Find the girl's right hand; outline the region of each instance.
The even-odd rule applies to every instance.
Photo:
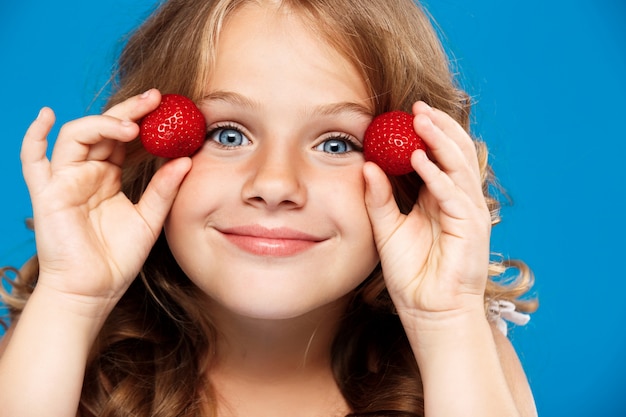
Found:
[[[155,174],[139,202],[134,205],[121,191],[121,167],[125,154],[125,143],[137,137],[139,130],[137,121],[158,106],[161,94],[156,90],[151,90],[141,95],[133,97],[113,107],[102,115],[85,117],[65,124],[60,131],[50,159],[46,157],[48,135],[54,123],[54,113],[45,107],[28,130],[24,138],[21,154],[24,175],[32,200],[37,250],[40,268],[37,287],[44,287],[80,307],[85,314],[107,314],[135,278],[159,234],[182,181],[192,165],[189,158],[182,158],[168,162]]]

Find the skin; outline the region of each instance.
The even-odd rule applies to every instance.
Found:
[[[402,216],[394,202],[389,181],[376,165],[364,162],[360,152],[335,152],[343,139],[359,143],[370,119],[369,95],[357,72],[345,59],[314,37],[294,13],[251,4],[237,11],[226,23],[218,47],[218,59],[201,105],[212,135],[195,156],[170,161],[157,172],[139,203],[133,205],[119,192],[124,143],[138,136],[137,121],[159,105],[160,95],[156,89],[129,99],[103,114],[71,121],[61,129],[50,161],[46,158],[47,136],[55,120],[52,111],[44,108],[23,139],[22,162],[33,205],[41,270],[38,284],[18,322],[0,348],[0,392],[8,393],[2,408],[11,416],[75,416],[87,355],[101,324],[135,276],[164,225],[171,249],[184,271],[207,295],[207,307],[221,333],[217,362],[208,375],[218,388],[219,415],[294,415],[342,415],[349,411],[329,371],[329,346],[336,331],[335,324],[349,295],[380,260],[387,285],[422,372],[427,416],[535,416],[536,412],[524,373],[508,340],[489,326],[482,306],[489,254],[490,218],[482,194],[475,149],[467,133],[447,115],[420,102],[413,105],[414,127],[430,148],[433,160],[416,150],[411,163],[425,184],[411,213]],[[242,131],[247,140],[227,148],[217,143],[225,123]]]
[[[315,39],[305,30],[297,16],[267,13],[257,7],[248,6],[231,18],[221,33],[216,62],[200,107],[207,121],[210,137],[199,152],[192,157],[193,165],[178,194],[165,228],[169,245],[179,264],[191,279],[223,307],[237,314],[262,319],[287,319],[300,316],[342,298],[367,277],[379,261],[364,200],[363,155],[356,150],[371,119],[368,92],[357,71],[340,55]],[[233,135],[240,143],[225,146],[219,142],[220,133]],[[273,238],[277,229],[279,236],[305,234],[285,241]],[[333,145],[340,146],[341,151],[324,151]]]
[[[224,414],[248,415],[267,408],[269,414],[292,414],[295,408],[312,415],[331,415],[348,412],[330,370],[329,348],[339,316],[344,312],[347,296],[376,267],[378,257],[364,200],[363,155],[356,150],[372,117],[368,92],[357,71],[345,58],[312,37],[296,15],[273,14],[252,6],[239,10],[223,29],[204,101],[200,103],[210,132],[217,128],[199,152],[192,157],[193,166],[180,189],[165,226],[169,246],[182,269],[210,298],[208,305],[214,322],[223,335],[218,352],[218,363],[210,375],[222,399]],[[219,142],[221,132],[235,135],[241,143],[227,147]],[[289,235],[306,234],[306,238],[275,239],[276,230]],[[335,144],[341,151],[324,151]]]

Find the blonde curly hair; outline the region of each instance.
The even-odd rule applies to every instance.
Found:
[[[133,416],[188,417],[205,415],[215,409],[212,390],[204,372],[213,359],[216,330],[201,306],[202,292],[181,272],[162,236],[155,245],[140,274],[108,318],[91,351],[79,412],[80,416]],[[360,72],[371,92],[372,106],[377,114],[394,109],[410,111],[413,103],[421,100],[449,114],[469,132],[471,100],[457,85],[446,54],[426,12],[410,0],[274,0],[278,7],[287,7],[301,15],[317,35],[346,56]],[[379,265],[357,289],[333,346],[333,367],[337,381],[354,415],[381,415],[423,416],[423,391],[418,368],[386,289]],[[172,0],[162,4],[130,38],[120,57],[107,108],[152,87],[189,96],[195,100],[201,97],[215,59],[214,53],[223,23],[240,6],[252,0]],[[533,285],[533,274],[523,262],[505,259],[494,255],[490,264],[485,300],[485,309],[492,300],[510,300],[520,311],[531,312],[537,308],[537,299],[524,297]],[[129,144],[122,178],[123,190],[132,201],[137,201],[162,160],[145,153],[138,140]],[[9,268],[2,269],[3,276],[16,275],[11,293],[2,295],[13,320],[17,319],[37,280],[38,265],[35,257],[19,271]],[[490,191],[499,189],[489,163],[486,143],[476,140],[484,193],[494,226],[499,222],[500,202]],[[421,184],[419,177],[413,173],[392,179],[396,201],[403,212],[408,212],[416,200]]]

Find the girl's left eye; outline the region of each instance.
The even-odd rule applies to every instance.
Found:
[[[356,150],[355,144],[350,140],[346,138],[334,137],[324,141],[315,147],[316,150],[332,154],[342,154],[350,152]]]

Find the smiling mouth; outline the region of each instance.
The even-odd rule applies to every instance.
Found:
[[[287,228],[276,228],[270,229],[257,225],[252,226],[247,226],[237,227],[219,230],[226,239],[243,251],[259,256],[278,257],[286,257],[296,255],[312,248],[327,239],[315,236],[295,230]]]

